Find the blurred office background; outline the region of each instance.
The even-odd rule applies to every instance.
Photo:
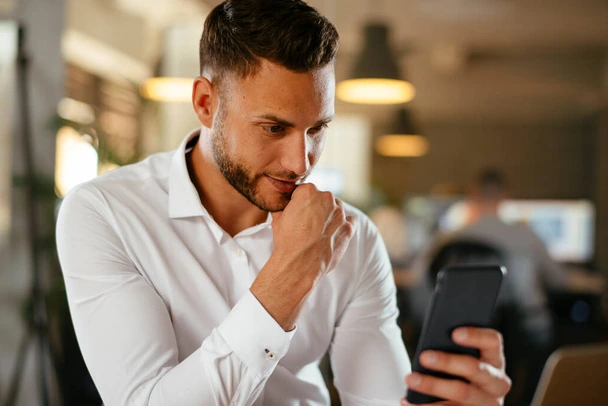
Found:
[[[338,83],[374,72],[402,80],[394,100],[369,100],[356,104],[343,86],[336,104],[336,121],[330,125],[325,152],[310,180],[369,213],[380,228],[393,259],[402,315],[400,321],[408,351],[413,356],[421,323],[410,311],[410,298],[425,276],[414,266],[436,235],[455,231],[467,223],[466,195],[472,179],[486,166],[500,170],[509,181],[509,199],[499,211],[504,222],[526,222],[543,242],[553,259],[574,276],[568,285],[547,292],[548,305],[555,327],[550,347],[608,341],[608,304],[604,279],[608,276],[608,3],[602,0],[553,0],[547,3],[518,0],[314,0],[308,2],[335,23],[342,39],[336,69]],[[176,147],[187,132],[199,125],[188,102],[192,80],[198,73],[198,42],[205,17],[218,0],[0,0],[0,401],[7,404],[100,404],[72,333],[54,247],[54,219],[61,198],[72,186],[115,168]],[[23,47],[19,50],[19,27],[23,27]],[[521,380],[532,379],[523,366]]]

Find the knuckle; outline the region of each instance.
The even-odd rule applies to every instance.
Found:
[[[480,372],[483,368],[482,364],[476,359],[468,359],[464,367],[465,371],[465,373],[469,376],[473,376],[480,373]]]
[[[351,223],[347,222],[344,225],[345,233],[350,236],[352,236],[353,233],[354,235],[354,227]]]
[[[318,193],[320,193],[320,195],[321,199],[325,202],[329,204],[334,204],[335,206],[335,201],[333,196],[331,192],[323,191]]]
[[[313,195],[316,190],[316,188],[313,184],[309,183],[305,183],[300,185],[294,190],[292,196],[297,196],[301,195],[305,196],[309,196]]]
[[[343,220],[345,219],[345,212],[343,207],[341,206],[337,206],[336,211],[339,217]]]
[[[429,392],[433,393],[437,387],[436,383],[433,379],[429,379],[425,377],[423,377],[421,381],[421,385],[420,386],[425,392]]]
[[[304,186],[306,188],[303,190],[314,191],[319,191],[314,183],[305,183],[299,186],[300,187]]]
[[[468,384],[461,382],[457,382],[457,383],[454,388],[453,395],[454,395],[454,399],[460,402],[465,402],[470,399],[471,393],[471,386]]]

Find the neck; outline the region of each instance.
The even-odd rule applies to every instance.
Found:
[[[195,186],[202,204],[220,227],[231,236],[233,236],[246,229],[261,223],[267,219],[267,213],[254,205],[232,187],[220,171],[213,157],[211,146],[211,135],[209,130],[202,127],[199,140],[191,152],[187,156],[188,171],[192,182]]]

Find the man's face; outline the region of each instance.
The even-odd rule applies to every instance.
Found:
[[[287,206],[294,190],[308,175],[322,153],[327,125],[334,115],[334,96],[335,84],[333,64],[308,73],[296,73],[276,64],[263,60],[259,70],[253,77],[237,78],[231,75],[223,79],[219,109],[214,120],[212,132],[212,152],[217,165],[223,175],[233,187],[253,204],[264,211],[281,211]]]

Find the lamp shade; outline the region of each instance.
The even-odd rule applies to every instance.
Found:
[[[426,137],[422,136],[415,125],[408,110],[400,108],[390,129],[389,134],[383,135],[378,138],[375,145],[378,153],[383,156],[400,157],[417,157],[425,155],[429,149],[429,143]]]
[[[143,97],[151,100],[165,102],[191,102],[192,94],[193,78],[169,77],[154,77],[146,80],[140,87],[140,92]]]
[[[364,30],[365,37],[363,50],[357,58],[351,78],[338,84],[337,95],[341,100],[354,103],[373,104],[391,104],[404,103],[411,100],[415,94],[414,87],[408,82],[401,79],[398,65],[389,46],[389,28],[384,24],[373,23],[366,26]]]
[[[393,134],[408,135],[419,135],[420,131],[418,127],[414,121],[411,114],[409,110],[404,108],[399,108],[390,128],[390,132]]]

